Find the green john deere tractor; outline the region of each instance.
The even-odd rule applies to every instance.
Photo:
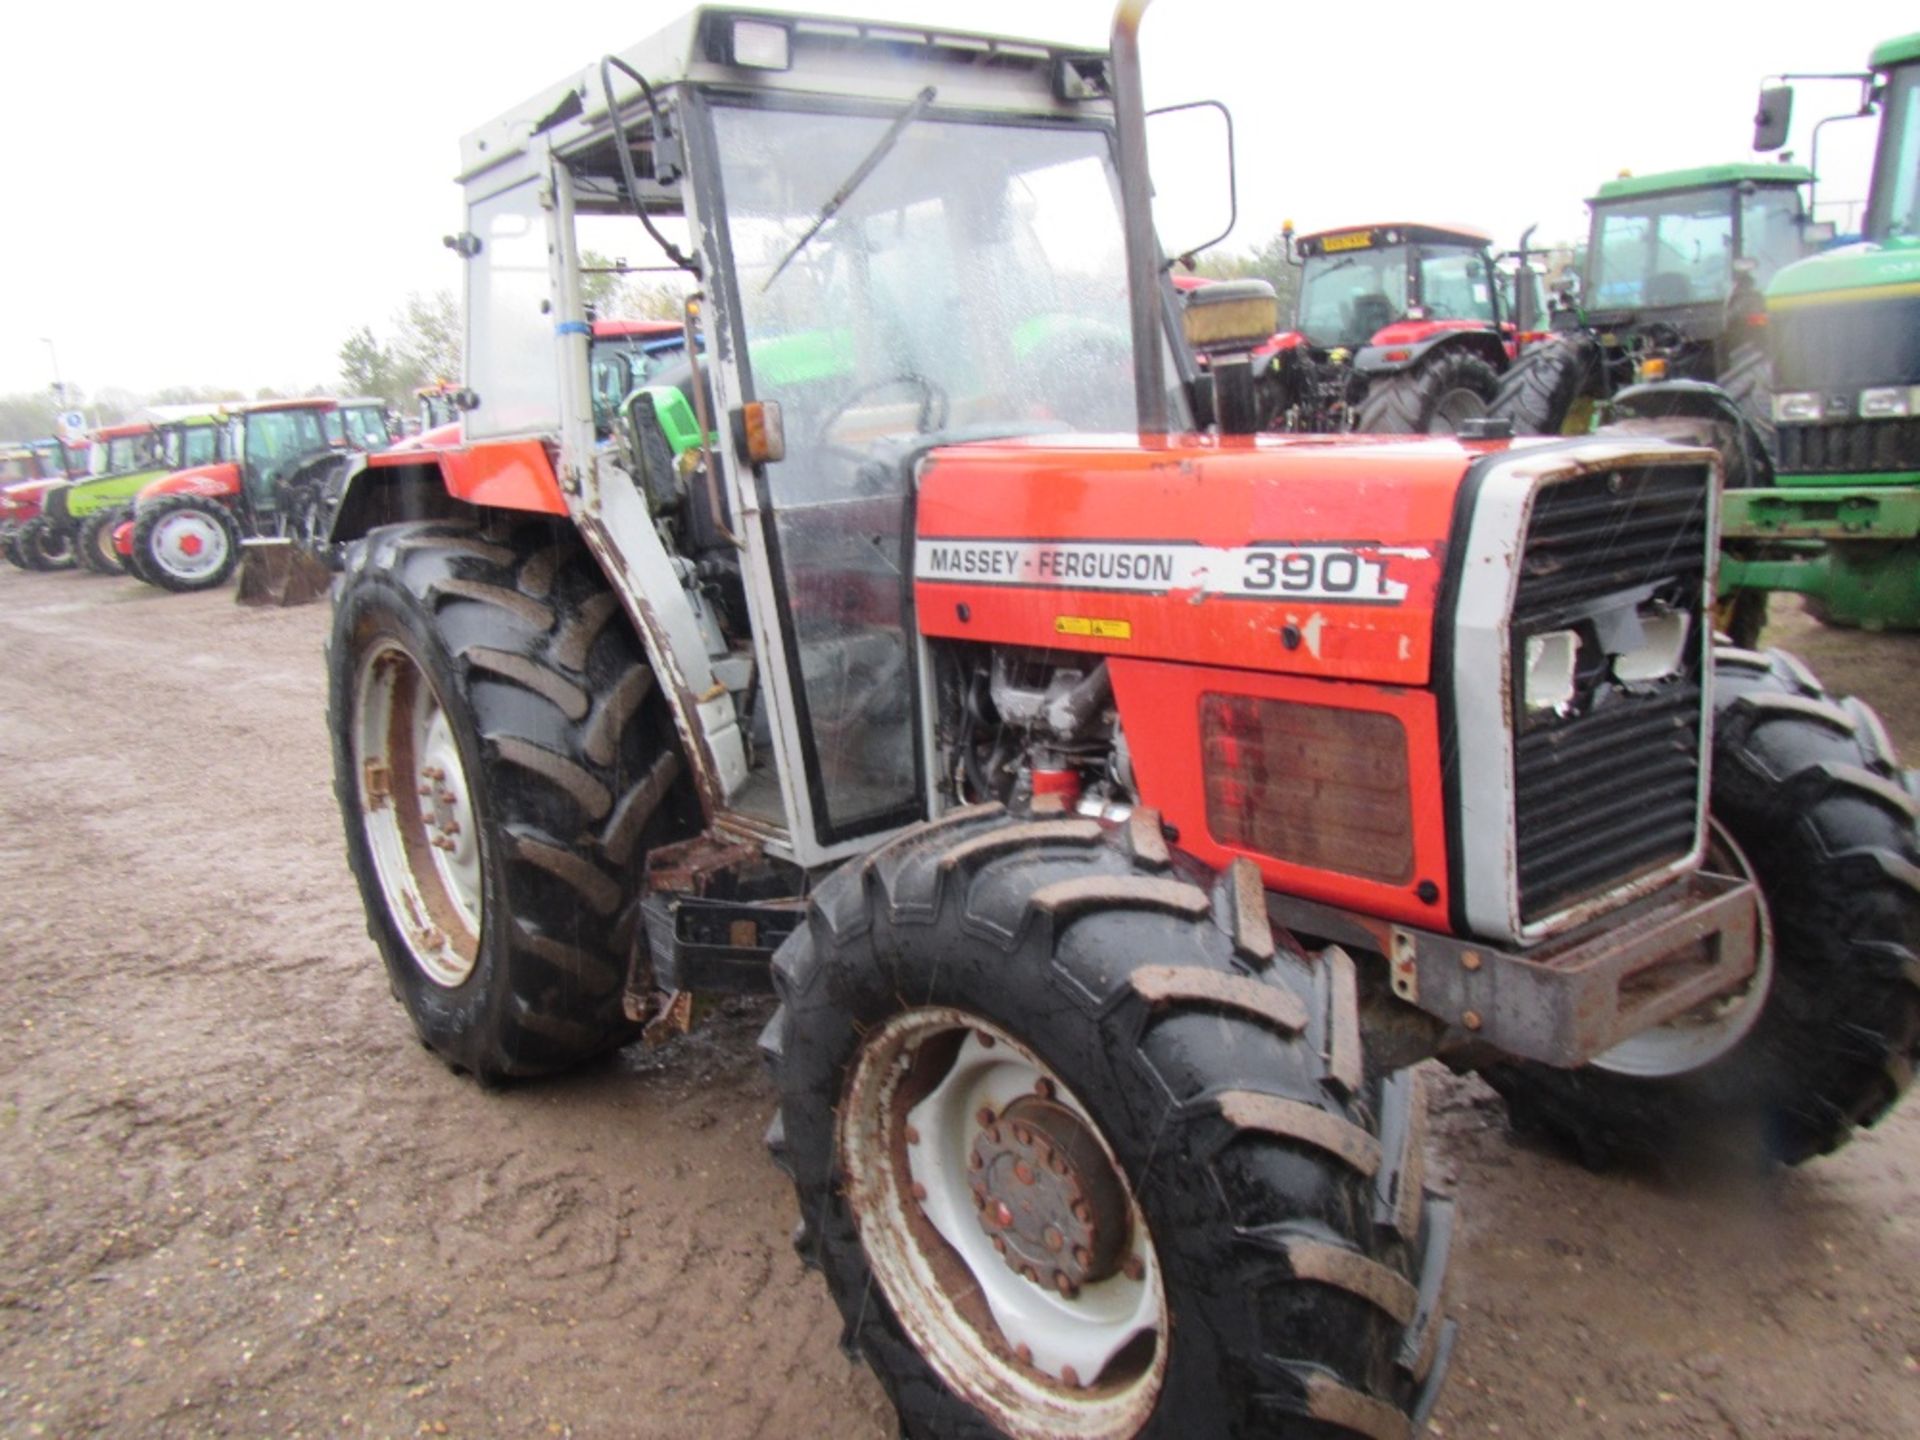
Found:
[[[1879,113],[1879,136],[1861,240],[1805,259],[1774,274],[1765,292],[1775,448],[1773,483],[1728,495],[1722,531],[1731,544],[1722,566],[1721,590],[1800,592],[1823,621],[1872,629],[1920,629],[1920,32],[1884,42],[1872,54],[1863,84],[1862,113]],[[1775,149],[1785,141],[1793,93],[1785,86],[1763,92],[1755,149]]]
[[[178,470],[211,462],[216,457],[221,432],[216,406],[160,406],[146,413],[152,418],[102,428],[95,434],[91,474],[48,492],[41,523],[58,531],[82,568],[101,575],[120,575],[127,569],[113,542],[115,526],[131,517],[134,499],[145,484]]]
[[[1530,347],[1506,373],[1488,411],[1522,434],[1583,434],[1605,417],[1608,403],[1626,387],[1650,381],[1714,382],[1758,419],[1765,415],[1761,290],[1774,273],[1806,254],[1814,238],[1802,192],[1813,173],[1799,166],[1745,161],[1606,181],[1588,201],[1592,219],[1578,307],[1554,314],[1557,342]]]

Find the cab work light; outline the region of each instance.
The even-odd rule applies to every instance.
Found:
[[[740,67],[784,72],[791,67],[791,30],[784,24],[764,19],[731,18],[725,23],[722,63]]]
[[[1397,717],[1381,713],[1227,694],[1206,694],[1201,697],[1200,722],[1208,829],[1219,843],[1298,865],[1388,883],[1409,882],[1414,869],[1414,835],[1405,728]]]

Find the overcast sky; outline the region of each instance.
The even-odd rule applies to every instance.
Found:
[[[338,344],[360,322],[382,329],[407,292],[456,286],[458,263],[439,242],[461,219],[454,173],[459,135],[613,49],[626,49],[684,6],[647,0],[518,6],[343,0],[320,9],[175,0],[170,5],[11,5],[0,29],[9,71],[0,93],[0,392],[39,388],[52,380],[50,336],[64,377],[90,390],[189,384],[302,387],[334,381]],[[1756,84],[1766,72],[1858,69],[1875,43],[1915,27],[1913,0],[1728,4],[1725,0],[1602,0],[1584,5],[1156,0],[1143,39],[1149,104],[1215,97],[1231,106],[1237,126],[1241,223],[1228,248],[1252,247],[1291,217],[1301,229],[1389,218],[1460,220],[1491,230],[1504,246],[1536,220],[1539,242],[1583,233],[1582,198],[1606,177],[1747,157]],[[1106,0],[849,0],[825,10],[1100,44],[1112,14]],[[1863,195],[1868,123],[1829,127],[1822,143],[1823,195]],[[1812,120],[1852,104],[1848,86],[1801,86],[1792,148],[1805,160]]]

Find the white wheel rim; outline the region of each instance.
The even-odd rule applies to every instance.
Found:
[[[229,544],[226,530],[215,517],[196,510],[183,510],[164,517],[152,528],[151,559],[169,574],[182,579],[198,579],[218,572],[226,560]]]
[[[1149,1229],[1120,1167],[1084,1104],[1030,1051],[997,1027],[954,1009],[934,1008],[898,1015],[865,1040],[839,1117],[841,1167],[873,1276],[922,1354],[946,1383],[1017,1440],[1061,1437],[1121,1437],[1135,1435],[1153,1411],[1167,1369],[1168,1329],[1163,1280]],[[1016,1104],[1074,1125],[1080,1165],[1061,1160],[1054,1174],[1036,1162],[1024,1182],[1015,1180],[1016,1133],[1034,1130],[1006,1117]],[[1092,1222],[1076,1229],[1062,1207],[1067,1196],[1089,1193],[1082,1180],[1117,1186],[1101,1209],[1125,1218],[1105,1232],[1108,1263],[1094,1265],[1084,1286],[1060,1281],[1092,1252],[1065,1239],[1098,1233]],[[1034,1199],[1004,1229],[989,1214],[1013,1215],[995,1198],[994,1184],[1025,1185]],[[995,1244],[992,1229],[1034,1263],[1023,1276]],[[995,1155],[984,1171],[972,1165],[980,1147]],[[1036,1274],[1041,1264],[1059,1265],[1050,1284]],[[1037,1226],[1051,1213],[1062,1223],[1046,1225],[1044,1247]]]
[[[1740,993],[1708,1001],[1662,1024],[1641,1032],[1591,1060],[1595,1068],[1628,1076],[1651,1079],[1668,1078],[1695,1071],[1725,1056],[1748,1035],[1764,1010],[1771,986],[1775,966],[1773,931],[1764,895],[1759,895],[1756,969]],[[1751,864],[1729,834],[1716,823],[1711,826],[1708,864],[1718,872],[1753,880]]]
[[[482,914],[482,855],[469,786],[450,721],[427,675],[404,649],[390,641],[376,646],[362,659],[356,679],[354,733],[359,816],[388,914],[422,973],[437,986],[454,989],[470,978],[478,957]]]

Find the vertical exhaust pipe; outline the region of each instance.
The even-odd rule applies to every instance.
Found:
[[[1118,146],[1118,160],[1127,261],[1138,424],[1141,434],[1166,434],[1171,427],[1165,383],[1159,276],[1159,255],[1153,224],[1138,30],[1150,0],[1119,0],[1114,14],[1111,49]]]

